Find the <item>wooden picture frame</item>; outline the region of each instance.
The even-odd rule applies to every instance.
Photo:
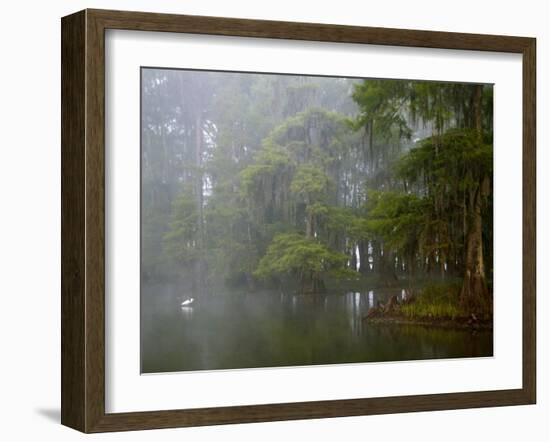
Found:
[[[316,24],[100,10],[85,10],[62,18],[62,304],[62,424],[84,432],[99,432],[300,419],[529,404],[534,404],[536,399],[536,309],[535,304],[536,266],[536,42],[534,38]],[[105,74],[105,29],[152,31],[344,43],[501,52],[521,54],[523,69],[523,329],[523,385],[518,389],[306,402],[121,413],[105,413]]]

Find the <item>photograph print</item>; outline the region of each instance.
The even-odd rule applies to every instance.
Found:
[[[195,70],[142,67],[141,72],[141,215],[140,236],[141,374],[151,373],[484,357],[493,357],[493,86],[489,84]]]

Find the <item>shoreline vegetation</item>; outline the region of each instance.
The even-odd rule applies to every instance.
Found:
[[[382,303],[370,308],[367,314],[363,316],[362,320],[372,324],[416,325],[434,327],[479,330],[493,330],[492,304],[488,302],[484,305],[480,305],[475,309],[469,308],[462,303],[460,297],[461,285],[454,283],[446,284],[432,284],[425,287],[421,290],[405,290],[405,296],[402,300],[396,295],[392,295],[386,303]]]

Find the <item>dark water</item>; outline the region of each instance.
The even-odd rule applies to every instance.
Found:
[[[401,295],[401,290],[369,291],[362,293],[331,294],[322,296],[300,295],[286,295],[273,292],[237,293],[221,293],[196,297],[193,307],[181,308],[180,303],[186,296],[171,285],[143,285],[142,289],[141,320],[142,373],[323,364],[492,356],[492,332],[485,331],[474,333],[468,330],[455,330],[417,326],[368,324],[361,320],[371,306],[379,300],[383,302],[393,294]]]

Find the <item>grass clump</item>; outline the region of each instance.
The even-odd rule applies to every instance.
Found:
[[[421,319],[425,318],[434,319],[450,319],[452,320],[469,316],[467,312],[461,307],[459,298],[460,288],[460,284],[451,283],[449,284],[436,284],[425,287],[419,295],[411,302],[400,306],[400,312],[406,317],[412,319]]]

